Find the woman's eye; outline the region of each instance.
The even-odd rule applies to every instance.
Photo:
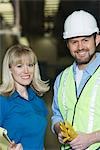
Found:
[[[18,68],[22,67],[22,64],[18,64],[17,66]]]
[[[29,67],[33,67],[33,64],[29,64]]]

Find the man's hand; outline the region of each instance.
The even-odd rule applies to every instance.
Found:
[[[60,123],[56,123],[54,126],[54,130],[60,143],[63,144],[64,144],[63,139],[62,133],[61,132]]]
[[[61,144],[64,144],[63,137],[62,133],[60,133],[62,132],[58,133],[58,139]]]
[[[92,134],[80,133],[79,133],[77,137],[69,143],[72,148],[72,149],[77,150],[82,150],[87,149],[92,143],[93,145],[93,141],[95,141],[95,135],[92,136]]]
[[[77,137],[78,134],[77,133],[74,129],[72,125],[67,121],[63,122],[60,122],[60,126],[62,135],[63,137],[63,141],[64,143],[69,142],[70,142]]]

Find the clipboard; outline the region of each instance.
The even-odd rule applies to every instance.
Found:
[[[0,150],[7,150],[7,148],[10,142],[11,145],[11,141],[7,134],[7,130],[1,127],[0,128]]]

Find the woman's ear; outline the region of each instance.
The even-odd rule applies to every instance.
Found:
[[[9,71],[12,75],[12,70],[10,66],[9,69]]]
[[[100,35],[98,33],[96,36],[96,45],[97,47],[100,43]]]

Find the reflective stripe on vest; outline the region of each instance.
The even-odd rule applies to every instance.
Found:
[[[75,82],[74,79],[73,70],[72,66],[71,66],[63,72],[61,79],[60,85],[58,91],[58,102],[59,108],[61,112],[64,119],[64,120],[68,120],[71,124],[72,123],[73,117],[74,114],[74,120],[73,125],[76,131],[84,132],[89,133],[98,130],[100,130],[100,91],[100,66],[88,81],[85,86],[79,98],[80,99],[77,99],[76,94]],[[98,144],[92,144],[94,145],[90,146],[89,150],[94,150],[100,146],[100,143],[96,143]],[[75,115],[74,113],[75,110]],[[76,105],[76,109],[75,107]]]

